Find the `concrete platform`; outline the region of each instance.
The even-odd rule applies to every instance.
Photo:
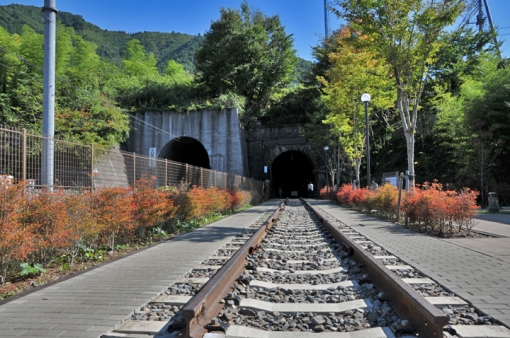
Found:
[[[271,201],[174,238],[132,255],[92,270],[65,281],[29,294],[0,306],[0,337],[57,337],[61,338],[76,337],[99,337],[104,333],[117,327],[136,310],[145,305],[174,282],[178,281],[185,273],[196,267],[202,262],[266,213],[274,211],[282,200]]]

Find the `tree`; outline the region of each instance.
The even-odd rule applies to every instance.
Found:
[[[277,15],[268,17],[259,11],[252,13],[245,0],[241,5],[241,10],[227,9],[222,8],[220,19],[212,23],[210,30],[206,33],[204,43],[196,55],[199,82],[210,95],[217,96],[229,92],[241,95],[246,98],[246,114],[243,118],[244,122],[260,117],[267,106],[271,95],[290,84],[292,71],[297,59],[293,47],[292,35],[287,35]]]
[[[156,59],[152,53],[147,53],[143,45],[137,39],[133,39],[127,43],[125,51],[124,60],[122,60],[122,64],[124,69],[127,74],[133,77],[142,77],[147,78],[158,75],[157,63]]]
[[[443,145],[449,150],[449,159],[456,169],[457,181],[477,185],[477,178],[480,178],[480,188],[483,192],[487,186],[500,193],[503,200],[510,199],[510,180],[508,176],[510,145],[509,99],[510,95],[510,71],[508,67],[499,68],[500,60],[493,55],[482,53],[472,73],[461,77],[462,83],[457,95],[440,91],[436,103],[438,111],[436,129],[443,141]]]
[[[381,109],[386,109],[392,106],[394,99],[392,95],[388,67],[383,61],[377,59],[375,53],[370,50],[356,47],[349,41],[353,34],[348,27],[339,32],[336,50],[328,55],[333,66],[327,73],[329,83],[325,78],[321,78],[324,86],[324,99],[330,111],[323,123],[332,125],[331,133],[338,138],[343,151],[355,170],[356,181],[360,182],[360,171],[361,161],[365,153],[364,148],[366,141],[366,125],[363,106],[360,100],[361,95],[366,92],[371,94],[372,98],[371,105]]]
[[[420,99],[423,92],[427,76],[427,67],[432,61],[440,45],[438,41],[439,34],[447,26],[452,24],[461,12],[463,7],[463,0],[386,0],[381,1],[336,0],[343,10],[336,13],[350,23],[363,39],[358,41],[368,47],[373,47],[379,57],[383,58],[391,67],[392,75],[395,80],[397,96],[396,107],[400,116],[406,140],[408,169],[412,175],[412,185],[414,185],[414,150],[415,136]]]

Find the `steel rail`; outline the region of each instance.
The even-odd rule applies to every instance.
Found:
[[[448,324],[448,319],[439,309],[434,306],[391,271],[353,240],[341,232],[339,228],[329,222],[319,210],[302,199],[305,205],[316,214],[319,220],[337,241],[347,247],[350,255],[365,267],[361,270],[368,275],[378,289],[384,292],[385,297],[400,318],[408,320],[421,336],[426,337],[443,338],[443,327]]]
[[[247,261],[246,259],[249,254],[257,250],[262,239],[278,217],[285,205],[285,201],[277,209],[264,223],[245,243],[218,271],[203,287],[182,309],[182,316],[186,321],[186,331],[184,337],[195,338],[203,337],[207,330],[205,326],[209,324],[213,318],[217,316],[223,306],[221,300],[225,298],[234,286],[235,282],[244,271]]]

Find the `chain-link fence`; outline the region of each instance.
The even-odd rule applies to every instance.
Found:
[[[196,185],[205,188],[214,186],[223,189],[235,187],[241,190],[250,191],[255,198],[263,195],[263,182],[248,178],[159,158],[152,158],[115,149],[110,150],[94,148],[94,146],[80,144],[54,139],[54,177],[55,185],[64,188],[96,188],[106,186],[131,186],[136,187],[136,181],[144,177],[149,178],[154,177],[156,186],[175,186],[183,183]],[[32,187],[41,187],[41,154],[44,137],[30,134],[23,130],[10,127],[0,126],[0,175],[6,175],[11,176],[15,179],[27,180]]]

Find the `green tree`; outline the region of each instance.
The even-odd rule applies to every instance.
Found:
[[[158,70],[156,66],[157,62],[156,59],[152,53],[147,53],[143,45],[137,39],[133,39],[128,42],[125,49],[124,58],[122,61],[123,69],[129,76],[137,78],[147,78],[152,77],[158,75]]]
[[[363,39],[357,40],[369,47],[373,47],[379,57],[383,58],[391,67],[392,75],[395,80],[397,96],[396,107],[400,116],[406,140],[408,170],[414,175],[414,148],[418,114],[421,98],[427,78],[427,66],[430,65],[440,46],[438,38],[442,30],[447,26],[452,25],[463,9],[463,0],[369,0],[365,1],[357,0],[336,0],[342,9],[336,13],[349,22]],[[411,182],[414,186],[414,176]]]
[[[340,145],[348,160],[354,168],[356,180],[360,183],[360,166],[365,153],[364,147],[366,143],[366,125],[364,109],[359,97],[364,93],[370,93],[372,97],[371,104],[379,109],[389,109],[393,104],[394,98],[387,65],[381,60],[377,60],[375,53],[370,50],[359,48],[349,42],[352,35],[350,28],[344,28],[338,37],[337,49],[328,55],[333,65],[327,73],[329,81],[323,78],[324,92],[323,98],[330,111],[323,123],[333,126],[330,132],[339,139]]]
[[[239,10],[221,8],[220,19],[212,23],[210,30],[206,33],[202,48],[196,53],[198,76],[198,81],[207,91],[210,95],[215,96],[230,92],[244,96],[246,100],[246,113],[242,120],[246,122],[260,117],[269,104],[271,95],[290,84],[292,71],[297,60],[293,46],[293,40],[291,35],[286,34],[278,16],[266,16],[261,12],[251,12],[245,0]]]
[[[436,130],[440,136],[444,146],[448,151],[448,160],[456,169],[456,180],[464,185],[479,186],[482,192],[488,185],[492,191],[499,191],[505,200],[510,200],[510,181],[508,174],[510,147],[510,121],[508,117],[510,113],[510,70],[507,66],[499,69],[500,59],[490,54],[481,54],[471,74],[463,76],[457,96],[445,91],[441,87],[436,104],[438,110]]]

